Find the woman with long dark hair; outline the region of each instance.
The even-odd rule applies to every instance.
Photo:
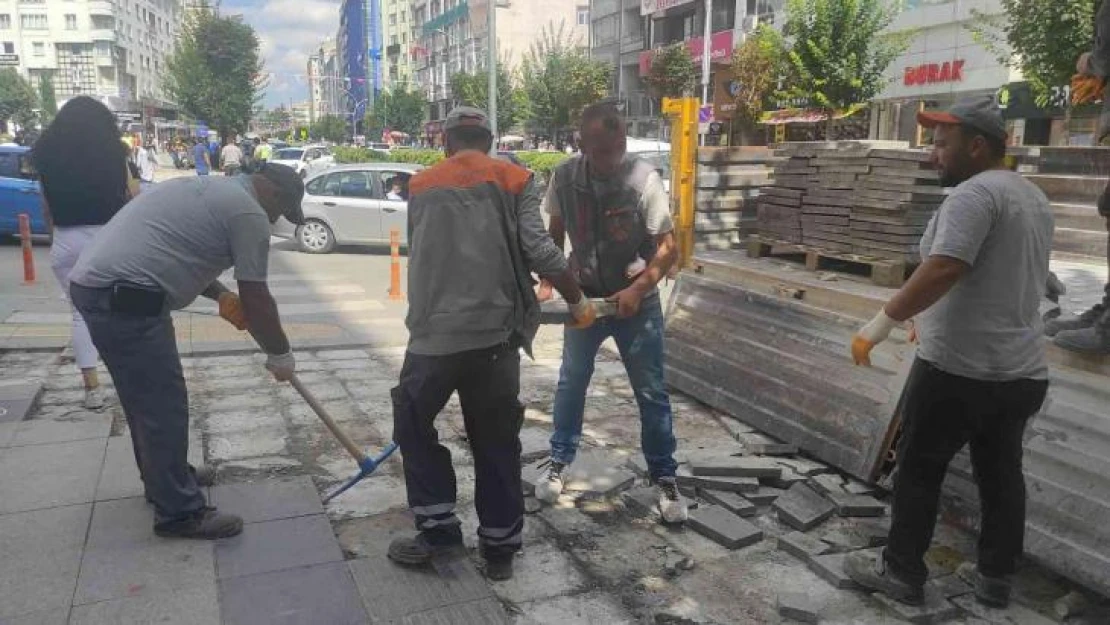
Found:
[[[32,159],[39,176],[43,193],[44,211],[52,228],[53,240],[51,251],[52,268],[67,298],[69,290],[69,274],[85,246],[102,226],[107,223],[134,195],[127,165],[128,154],[115,118],[108,108],[93,98],[82,96],[68,100],[32,148]],[[104,406],[106,398],[97,376],[98,355],[84,321],[77,311],[73,310],[73,347],[76,363],[83,377],[86,409],[98,409]]]

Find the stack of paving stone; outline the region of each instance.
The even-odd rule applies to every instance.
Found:
[[[867,175],[869,170],[867,160],[868,146],[852,145],[841,148],[817,148],[811,161],[816,171],[811,186],[806,189],[802,207],[803,243],[831,251],[848,253],[853,252],[850,227],[850,219],[855,193],[860,186],[861,179]]]
[[[757,228],[760,235],[788,243],[803,243],[802,212],[802,203],[806,190],[812,186],[817,170],[812,163],[815,153],[813,148],[803,143],[798,143],[775,151],[775,155],[782,158],[775,166],[773,184],[761,190],[758,203]]]
[[[919,260],[918,244],[926,225],[945,197],[937,172],[931,164],[928,152],[917,150],[872,149],[866,159],[869,172],[860,178],[860,186],[855,190],[850,219],[850,229],[853,253],[897,260],[905,260],[912,263]]]
[[[772,152],[764,147],[747,146],[728,148],[703,148],[699,150],[695,221],[695,246],[700,251],[731,249],[739,247],[745,237],[755,232],[756,210],[755,199],[763,188],[770,183]]]

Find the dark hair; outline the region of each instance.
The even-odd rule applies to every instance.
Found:
[[[489,152],[492,146],[492,134],[487,130],[478,126],[461,126],[447,130],[445,134],[447,146],[453,151],[468,150],[477,150],[485,152]]]
[[[601,102],[587,106],[583,111],[581,115],[580,128],[584,130],[587,126],[596,122],[600,122],[603,129],[609,132],[616,132],[624,127],[624,119],[613,103]]]
[[[41,178],[44,193],[55,224],[59,226],[100,225],[108,222],[129,199],[127,160],[130,152],[123,142],[115,117],[103,103],[86,96],[78,96],[66,102],[32,148],[33,163]]]
[[[1005,139],[987,133],[969,124],[960,124],[960,130],[962,135],[969,140],[977,136],[982,137],[990,150],[992,156],[997,159],[1001,159],[1006,156],[1007,148]]]

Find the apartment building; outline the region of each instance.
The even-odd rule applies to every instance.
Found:
[[[134,119],[163,113],[168,109],[160,78],[181,28],[184,12],[179,0],[0,0],[0,65],[13,66],[37,88],[45,77],[50,76],[59,105],[77,95],[97,96],[122,117]]]
[[[309,92],[309,116],[311,123],[316,123],[321,117],[329,115],[344,116],[344,103],[340,96],[343,92],[341,88],[344,78],[340,75],[336,41],[329,37],[311,52],[307,65],[307,72]]]
[[[410,89],[415,87],[413,76],[413,46],[417,44],[416,29],[411,0],[382,0],[382,44],[385,50],[383,61],[383,86],[387,89],[403,88]]]

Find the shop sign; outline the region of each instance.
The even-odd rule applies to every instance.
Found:
[[[0,54],[0,66],[14,66],[19,65],[19,54]]]
[[[729,30],[712,34],[710,40],[710,57],[711,63],[727,62],[730,58],[733,51],[733,31]],[[704,51],[703,37],[697,37],[685,41],[687,49],[696,66],[700,67]],[[641,52],[639,56],[639,67],[640,75],[644,76],[649,73],[653,56],[657,50],[653,49]]]
[[[691,3],[694,0],[641,0],[641,16],[646,16],[667,10],[671,8]]]
[[[905,68],[904,77],[904,85],[909,86],[916,86],[930,84],[957,82],[963,81],[963,69],[966,61],[960,58],[949,62],[924,64]]]

